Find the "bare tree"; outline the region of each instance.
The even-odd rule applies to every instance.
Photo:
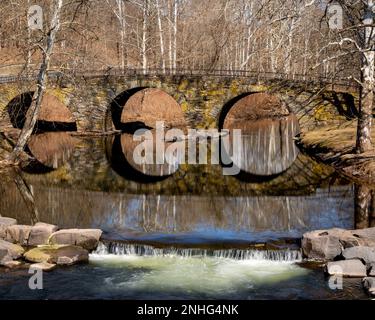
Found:
[[[42,49],[43,53],[43,57],[37,81],[37,89],[34,95],[32,103],[27,112],[26,120],[16,145],[10,156],[10,161],[17,162],[27,143],[34,129],[39,113],[47,81],[48,71],[57,33],[60,27],[60,15],[63,4],[63,0],[54,0],[53,7],[52,16],[46,41],[46,47]]]
[[[329,48],[333,47],[337,50],[333,55],[325,58],[322,62],[337,60],[346,57],[350,57],[355,60],[359,54],[360,64],[360,69],[361,79],[353,77],[360,86],[360,101],[356,148],[357,153],[364,153],[372,149],[371,132],[374,91],[375,75],[375,63],[374,8],[374,1],[370,0],[356,1],[341,0],[330,3],[338,3],[343,9],[346,20],[345,28],[337,34],[337,39],[328,43],[324,48]]]

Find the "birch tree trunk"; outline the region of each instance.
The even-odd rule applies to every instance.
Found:
[[[123,71],[125,68],[125,45],[126,33],[125,10],[123,0],[117,0],[118,10],[118,18],[120,25],[121,30],[120,31],[120,35],[121,41],[120,45],[121,63],[121,67]]]
[[[374,0],[367,0],[366,6],[366,12],[364,17],[363,24],[365,27],[364,33],[365,49],[362,66],[362,79],[363,85],[361,89],[360,106],[360,113],[358,121],[357,138],[357,153],[363,153],[372,149],[371,132],[374,91],[375,71],[374,67],[375,59],[373,27],[374,19],[374,13],[371,11],[374,4]]]
[[[174,0],[174,4],[173,25],[173,69],[176,70],[177,66],[177,24],[178,6],[178,0]]]
[[[164,47],[163,30],[162,25],[160,7],[159,0],[156,0],[157,12],[158,27],[159,31],[160,47],[161,62],[162,66],[162,71],[164,75],[165,72],[165,64]]]
[[[147,72],[147,51],[146,53],[147,47],[147,17],[148,7],[147,9],[148,4],[148,0],[146,0],[144,5],[143,6],[143,14],[142,33],[142,68],[145,75]]]
[[[32,100],[31,106],[29,108],[26,115],[26,120],[14,149],[10,156],[10,161],[14,162],[18,161],[33,131],[38,118],[47,80],[50,61],[55,41],[56,35],[60,27],[60,15],[63,3],[63,0],[54,0],[52,17],[51,19],[50,30],[47,36],[47,42],[45,50],[43,52],[43,57],[37,81],[37,89]]]
[[[169,29],[169,47],[168,45],[169,53],[169,68],[171,69],[173,68],[172,49],[172,6],[171,1],[173,0],[168,0],[168,11]]]

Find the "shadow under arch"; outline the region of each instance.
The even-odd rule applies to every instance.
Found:
[[[161,176],[151,176],[144,174],[132,167],[130,163],[127,160],[123,152],[121,142],[121,135],[117,135],[113,137],[108,137],[105,142],[106,157],[112,168],[115,172],[127,180],[145,184],[161,182],[171,177],[173,174]]]
[[[14,128],[22,129],[25,123],[26,119],[26,115],[28,110],[32,103],[32,100],[34,95],[34,91],[28,91],[17,96],[10,101],[6,107],[6,110],[9,116],[11,123]],[[77,126],[76,121],[67,121],[72,119],[66,119],[66,121],[57,121],[42,119],[38,119],[35,126],[34,132],[46,132],[69,131],[77,131]],[[53,97],[47,94],[46,96]],[[42,102],[42,108],[43,106],[43,100]],[[72,114],[70,118],[73,118]]]
[[[129,126],[121,122],[121,116],[124,106],[130,98],[131,96],[140,91],[149,88],[147,87],[136,87],[124,91],[115,97],[111,102],[107,109],[106,116],[106,127],[107,131],[111,120],[116,130],[127,131]]]
[[[237,102],[246,97],[253,94],[260,93],[258,92],[248,92],[241,94],[232,99],[225,103],[219,115],[218,123],[218,127],[220,131],[223,129],[224,125],[225,119],[227,115],[231,109]]]

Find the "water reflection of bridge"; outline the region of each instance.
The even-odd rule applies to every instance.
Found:
[[[239,237],[259,237],[266,235],[270,238],[279,236],[300,236],[302,232],[313,229],[319,229],[333,227],[354,228],[354,212],[353,191],[351,187],[337,187],[330,190],[320,190],[314,195],[297,197],[293,196],[240,196],[236,197],[214,196],[136,195],[79,190],[33,185],[32,188],[40,220],[56,224],[62,227],[100,227],[114,235],[119,234],[126,237],[134,237],[138,234],[167,233],[191,233],[205,231],[206,236],[218,234],[226,234],[230,236],[231,232],[237,232]],[[14,185],[2,190],[1,205],[1,213],[8,212],[20,222],[29,223],[30,217],[27,208],[23,202],[19,192]]]

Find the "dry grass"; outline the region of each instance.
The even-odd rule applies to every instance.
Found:
[[[339,126],[329,126],[302,134],[300,140],[303,147],[309,152],[323,161],[331,164],[345,175],[362,183],[371,184],[375,184],[375,150],[362,154],[355,154],[355,152],[357,121],[352,121]],[[372,131],[372,138],[375,143],[375,125]]]

